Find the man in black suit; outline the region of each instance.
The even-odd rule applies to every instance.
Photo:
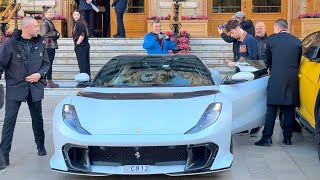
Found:
[[[124,13],[127,7],[128,0],[114,0],[113,4],[112,2],[112,7],[114,8],[117,15],[117,34],[116,34],[112,37],[117,38],[125,38],[126,36],[124,25],[123,18]]]
[[[110,0],[105,0],[105,12],[104,21],[103,32],[103,36],[106,37],[108,36],[108,34],[110,23]]]
[[[40,29],[36,20],[31,17],[24,17],[21,21],[20,28],[21,26],[22,31],[16,31],[13,36],[0,49],[0,76],[5,70],[6,90],[5,115],[2,131],[2,135],[0,147],[4,157],[6,166],[9,166],[9,154],[11,150],[13,135],[18,113],[22,102],[27,102],[32,120],[32,127],[34,134],[35,141],[37,146],[39,156],[45,156],[46,152],[44,144],[45,139],[45,135],[43,127],[42,104],[42,100],[44,97],[45,77],[50,65],[45,46],[43,37],[39,36]]]
[[[89,24],[88,31],[89,29],[89,36],[93,37],[94,35],[94,10],[90,4],[96,5],[96,0],[80,0],[80,10],[87,24]]]
[[[287,20],[279,19],[274,23],[274,31],[275,35],[269,36],[267,45],[266,56],[267,67],[268,67],[270,74],[267,91],[267,111],[263,133],[263,135],[261,139],[255,143],[255,145],[262,146],[270,146],[272,143],[271,135],[272,136],[278,109],[282,108],[284,115],[284,119],[282,124],[283,132],[283,143],[287,145],[291,145],[292,132],[292,128],[294,121],[295,111],[295,107],[298,107],[300,103],[299,96],[299,89],[298,74],[300,62],[302,54],[302,46],[300,40],[287,32],[288,26]]]

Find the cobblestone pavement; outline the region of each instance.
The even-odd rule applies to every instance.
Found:
[[[10,157],[11,165],[5,169],[0,171],[0,179],[3,180],[35,180],[42,179],[49,180],[53,179],[62,180],[71,180],[75,179],[84,180],[100,180],[104,179],[111,180],[135,180],[142,179],[146,180],[157,179],[202,180],[212,179],[216,180],[223,179],[225,180],[230,179],[254,180],[261,179],[280,179],[300,180],[307,179],[318,180],[320,176],[320,165],[314,139],[310,134],[305,131],[302,133],[293,133],[293,146],[286,146],[281,143],[282,138],[278,122],[276,126],[273,138],[274,143],[272,147],[259,147],[252,145],[261,137],[261,133],[256,137],[250,137],[246,135],[238,135],[234,136],[234,162],[232,168],[228,171],[217,173],[211,175],[201,176],[175,177],[161,176],[123,176],[93,177],[79,176],[63,174],[51,171],[49,164],[49,159],[53,153],[52,134],[52,117],[55,106],[63,97],[59,96],[47,96],[43,102],[46,139],[46,147],[49,155],[42,157],[38,157],[35,144],[33,140],[33,135],[31,125],[29,112],[25,103],[22,106],[19,114],[14,136],[12,151]],[[0,133],[2,128],[4,113],[4,108],[0,112]]]

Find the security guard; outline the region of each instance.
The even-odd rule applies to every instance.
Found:
[[[39,36],[40,29],[36,20],[31,17],[26,17],[22,19],[20,24],[21,30],[15,32],[13,37],[8,40],[0,49],[0,75],[5,71],[6,89],[6,93],[5,116],[2,131],[2,137],[0,147],[4,156],[6,165],[9,166],[9,153],[11,149],[13,134],[19,109],[22,102],[27,102],[28,104],[32,120],[32,126],[39,156],[45,156],[46,152],[44,144],[45,136],[43,128],[42,105],[42,99],[44,98],[45,76],[50,66],[43,37]]]
[[[269,36],[266,53],[267,66],[270,71],[270,76],[267,91],[267,111],[263,133],[263,135],[261,139],[255,143],[255,145],[262,146],[270,146],[272,143],[272,136],[278,109],[281,108],[284,113],[284,119],[282,124],[283,132],[283,143],[287,145],[291,145],[292,132],[292,128],[295,118],[295,107],[298,107],[300,103],[299,96],[299,87],[298,74],[300,62],[302,54],[302,47],[301,42],[299,39],[287,32],[288,26],[287,20],[279,19],[274,23],[274,31],[275,35]]]

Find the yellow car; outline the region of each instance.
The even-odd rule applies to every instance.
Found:
[[[302,47],[303,55],[301,61],[300,68],[299,77],[300,103],[301,101],[300,107],[296,111],[296,116],[301,125],[305,127],[308,131],[315,135],[318,148],[319,161],[320,159],[320,29],[318,29],[305,38],[302,42]]]

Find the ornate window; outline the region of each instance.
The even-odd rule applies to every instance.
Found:
[[[236,13],[237,11],[241,11],[241,0],[213,0],[212,9],[212,13]]]
[[[144,0],[128,0],[127,14],[128,13],[144,13],[145,11]]]
[[[253,0],[252,8],[252,12],[255,13],[280,13],[281,11],[281,6],[282,0]]]

